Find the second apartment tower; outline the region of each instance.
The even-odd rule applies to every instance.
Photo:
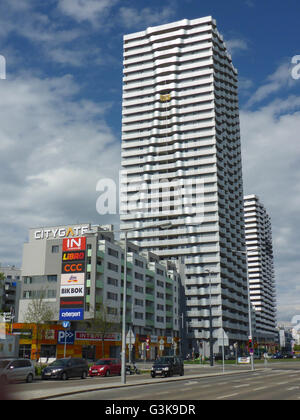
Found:
[[[222,38],[217,29],[215,20],[211,16],[193,20],[185,20],[149,28],[144,31],[124,36],[124,57],[122,141],[121,213],[122,229],[138,229],[128,233],[128,237],[146,250],[153,251],[163,259],[183,260],[186,266],[185,275],[186,318],[182,315],[181,320],[187,333],[189,351],[208,351],[210,294],[212,304],[213,332],[215,343],[214,352],[220,351],[217,340],[223,327],[231,343],[248,340],[248,320],[247,287],[243,207],[243,193],[237,79],[237,74]]]

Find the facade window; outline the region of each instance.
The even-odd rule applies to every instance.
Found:
[[[141,268],[143,268],[144,265],[143,262],[136,259],[135,260],[135,265]]]
[[[112,263],[108,262],[107,264],[107,268],[110,270],[117,272],[120,271],[117,269],[119,269],[118,265],[116,265]]]
[[[115,249],[108,248],[108,255],[112,256],[116,258],[118,258],[119,254],[118,255],[118,251],[114,250]]]
[[[50,282],[57,282],[57,275],[47,275],[47,281]]]
[[[135,302],[135,305],[143,307],[144,305],[144,301],[140,299],[135,299],[134,304]]]
[[[144,290],[143,287],[142,287],[135,285],[134,290],[134,291],[139,293],[143,293]]]
[[[53,253],[59,253],[59,245],[53,245],[51,251]]]
[[[118,301],[118,294],[110,292],[107,292],[107,299],[111,300]]]
[[[143,281],[144,279],[143,274],[136,272],[135,273],[135,278]]]
[[[118,285],[118,280],[110,277],[108,277],[107,280],[107,284],[112,285],[117,287]]]

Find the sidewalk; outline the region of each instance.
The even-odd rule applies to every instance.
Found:
[[[137,376],[138,380],[131,380],[125,384],[105,381],[105,383],[99,381],[99,384],[88,384],[88,379],[81,381],[78,385],[73,382],[65,383],[65,386],[51,389],[52,388],[43,389],[43,384],[39,389],[31,390],[24,390],[17,392],[10,393],[10,398],[17,400],[34,400],[45,399],[55,397],[71,395],[75,393],[83,393],[93,391],[108,389],[142,385],[158,383],[160,382],[181,381],[198,378],[229,375],[232,374],[251,372],[251,369],[244,370],[228,370],[224,372],[210,372],[199,374],[200,373],[186,375],[177,377],[165,378],[155,378],[155,381],[146,374]],[[41,383],[46,385],[48,383],[43,382]],[[265,370],[259,368],[258,370]]]

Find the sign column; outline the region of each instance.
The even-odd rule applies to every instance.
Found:
[[[60,309],[59,320],[66,321],[84,320],[84,296],[85,274],[85,264],[86,242],[86,237],[78,237],[76,238],[69,238],[63,239],[62,264],[62,268],[60,292]]]

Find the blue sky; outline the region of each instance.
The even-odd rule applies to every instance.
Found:
[[[300,314],[300,270],[299,265],[300,235],[300,138],[300,80],[292,77],[292,57],[300,55],[299,28],[300,3],[295,0],[233,0],[223,1],[177,0],[173,1],[143,0],[1,0],[0,5],[0,54],[6,58],[6,80],[0,80],[0,227],[0,262],[21,265],[22,245],[27,237],[29,227],[90,221],[94,223],[118,222],[118,217],[100,217],[96,211],[96,182],[102,177],[118,178],[120,158],[122,66],[122,34],[144,30],[148,27],[183,19],[191,19],[211,15],[217,20],[218,29],[223,35],[239,74],[240,109],[244,183],[245,193],[257,193],[272,217],[278,306],[278,319],[288,321],[296,314]]]

